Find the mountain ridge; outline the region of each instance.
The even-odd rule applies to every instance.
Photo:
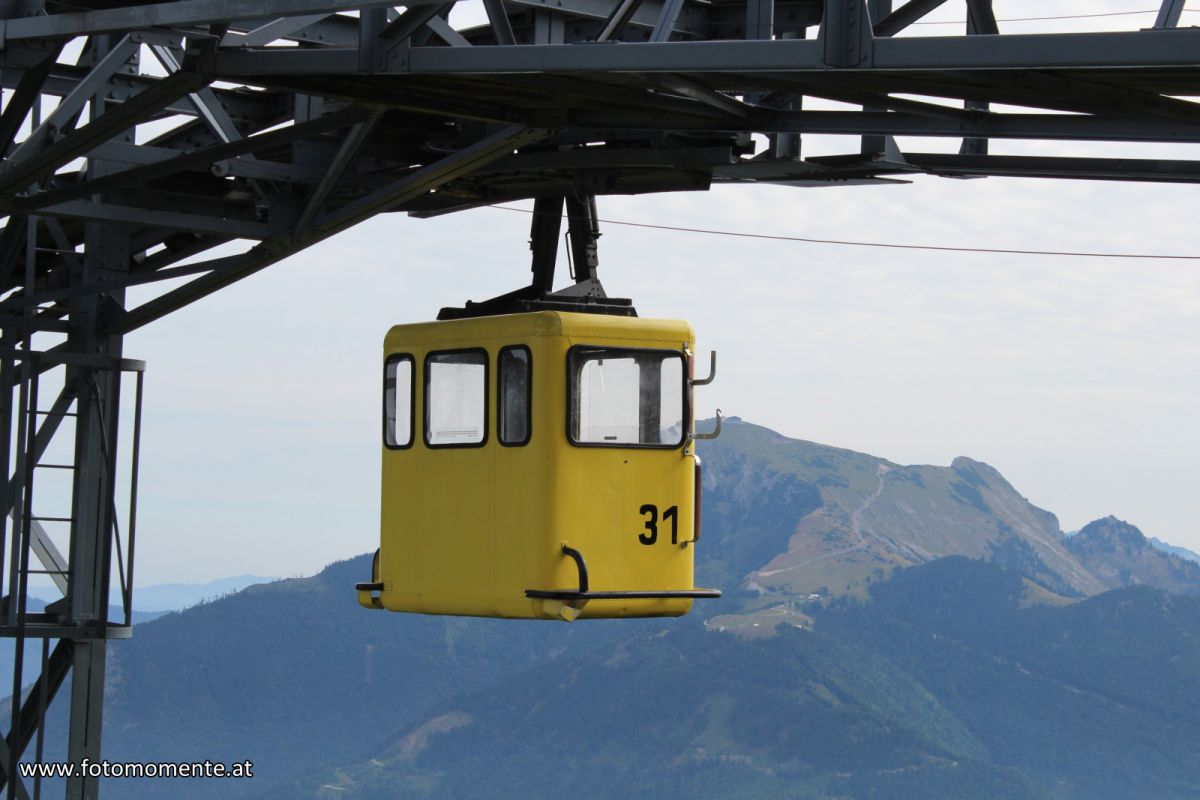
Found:
[[[956,554],[993,561],[1016,570],[1053,595],[1070,598],[1088,597],[1129,583],[1117,565],[1104,563],[1104,555],[1093,552],[1088,566],[1071,546],[1053,513],[1033,505],[994,467],[965,455],[955,458],[949,466],[903,465],[867,454],[788,437],[733,417],[720,438],[705,447],[705,490],[736,486],[738,505],[744,508],[777,508],[781,485],[804,503],[792,503],[788,511],[796,520],[769,519],[773,555],[763,546],[755,553],[772,557],[738,575],[725,575],[725,587],[786,599],[812,594],[864,596],[871,583],[882,579],[892,570]],[[1142,569],[1143,579],[1174,592],[1194,583],[1200,587],[1200,576],[1160,567]],[[719,505],[710,528],[744,531],[748,520],[730,518]],[[1145,564],[1158,563],[1152,552],[1141,557]],[[751,523],[751,529],[767,527]]]

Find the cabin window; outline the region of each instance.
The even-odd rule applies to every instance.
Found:
[[[412,445],[413,414],[413,358],[408,355],[392,355],[385,361],[384,382],[384,442],[387,447],[401,449]]]
[[[684,361],[681,352],[673,351],[579,346],[569,352],[568,430],[572,443],[586,445],[676,447],[682,444],[685,403]]]
[[[425,442],[430,447],[482,446],[486,439],[487,399],[487,353],[481,349],[430,353],[426,360],[425,389]]]
[[[524,445],[529,441],[531,416],[531,357],[529,349],[523,346],[504,347],[500,352],[498,363],[498,420],[499,438],[502,445]]]

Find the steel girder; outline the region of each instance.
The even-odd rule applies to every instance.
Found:
[[[1006,34],[985,1],[912,0],[894,8],[890,0],[490,0],[476,11],[481,24],[453,29],[447,20],[454,3],[418,0],[400,6],[379,0],[185,0],[114,7],[111,0],[8,0],[0,24],[0,81],[7,90],[0,126],[6,152],[0,166],[0,202],[9,222],[0,238],[0,316],[37,301],[42,325],[53,328],[64,296],[83,289],[66,285],[64,264],[81,253],[87,223],[122,226],[134,247],[128,273],[106,283],[110,288],[193,274],[196,279],[143,309],[119,309],[108,322],[111,332],[127,331],[383,210],[433,214],[504,200],[549,196],[691,190],[726,181],[806,185],[894,180],[918,173],[1179,181],[1200,181],[1200,164],[1184,160],[990,156],[986,144],[994,140],[1193,143],[1200,140],[1200,106],[1185,98],[1200,93],[1200,30],[1178,28],[1182,5],[1165,0],[1152,29],[1113,33]],[[38,227],[36,293],[19,293],[24,222],[31,217],[57,222]],[[820,133],[861,136],[861,145],[839,158],[802,158],[800,140]],[[912,36],[913,26],[937,9],[959,11],[963,35]],[[958,154],[901,149],[898,136],[963,141]],[[109,103],[103,115],[80,116],[101,87]],[[31,130],[31,109],[48,97],[57,105]],[[240,241],[240,255],[222,250],[205,262],[203,253]],[[86,55],[100,38],[109,43],[102,60]],[[112,166],[100,177],[86,167],[99,158]]]

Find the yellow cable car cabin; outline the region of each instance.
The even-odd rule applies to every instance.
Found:
[[[693,587],[693,543],[699,538],[699,462],[693,446],[692,389],[692,365],[693,331],[686,322],[559,311],[538,311],[394,326],[385,338],[381,537],[371,582],[357,585],[359,604],[403,612],[543,619],[672,616],[687,614],[694,598],[719,596],[719,592]]]

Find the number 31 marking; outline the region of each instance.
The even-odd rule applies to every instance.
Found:
[[[639,513],[647,518],[644,524],[645,532],[639,534],[638,539],[644,545],[652,545],[656,543],[658,535],[659,510],[655,504],[644,504],[639,508]],[[678,512],[677,506],[671,506],[663,511],[661,517],[664,522],[670,520],[671,534],[671,544],[678,544],[678,522],[677,518]]]

